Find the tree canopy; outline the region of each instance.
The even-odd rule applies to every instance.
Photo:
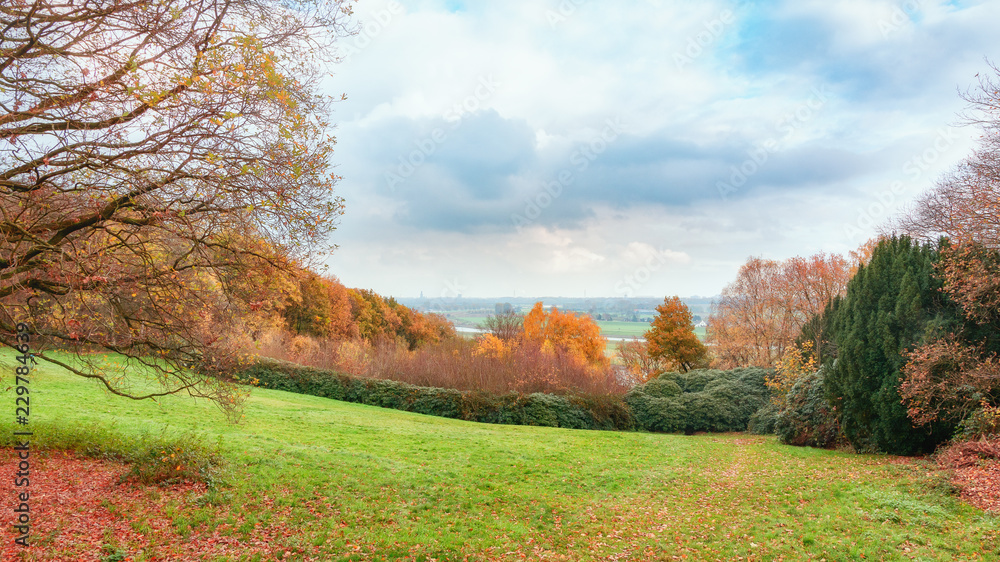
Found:
[[[941,282],[933,274],[939,251],[937,245],[915,243],[908,237],[886,239],[876,248],[869,264],[860,268],[848,285],[846,295],[834,318],[837,359],[825,382],[831,402],[839,413],[846,437],[856,449],[903,454],[928,451],[951,434],[946,428],[936,426],[914,427],[901,400],[899,389],[906,352],[936,335],[953,328],[958,320],[957,308],[940,292]]]
[[[675,367],[684,372],[705,361],[707,357],[707,351],[694,332],[692,316],[686,305],[677,297],[664,298],[664,303],[656,307],[658,314],[653,321],[650,329],[644,335],[647,343],[649,356]]]
[[[43,351],[38,356],[99,380],[113,393],[139,398],[184,390],[226,401],[231,392],[214,377],[232,357],[224,352],[226,327],[242,310],[269,306],[268,280],[322,253],[344,205],[332,191],[338,179],[329,162],[334,142],[324,121],[331,100],[316,93],[334,39],[344,32],[350,4],[340,0],[168,0],[161,2],[102,0],[70,2],[5,2],[0,9],[0,143],[7,146],[0,155],[0,334],[12,346],[15,323],[29,322],[46,344],[79,352],[102,350],[120,353],[158,369],[163,392],[134,393],[123,379],[94,364],[66,363]]]

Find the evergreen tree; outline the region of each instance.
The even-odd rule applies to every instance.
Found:
[[[939,255],[939,246],[913,243],[907,236],[883,240],[876,248],[869,264],[860,268],[850,283],[833,321],[837,359],[826,381],[828,397],[839,413],[844,432],[851,444],[860,451],[879,451],[897,454],[910,454],[933,450],[934,446],[950,436],[950,429],[940,425],[914,428],[899,395],[900,371],[905,363],[904,352],[926,341],[932,336],[960,324],[958,309],[940,292],[941,282],[934,276],[934,265]]]

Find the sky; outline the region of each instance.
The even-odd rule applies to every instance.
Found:
[[[326,264],[347,285],[398,297],[686,296],[718,294],[751,255],[775,259],[854,250],[972,150],[979,131],[961,125],[962,97],[1000,56],[1000,2],[953,1],[801,0],[754,2],[642,0],[603,2],[592,0],[360,0],[355,11],[360,32],[339,42],[340,62],[323,88],[348,97],[334,105],[338,194],[346,199],[346,211],[332,240],[339,247]]]

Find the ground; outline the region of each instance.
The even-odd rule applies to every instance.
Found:
[[[960,500],[948,486],[944,474],[930,461],[783,446],[772,438],[736,434],[685,436],[473,424],[274,391],[256,390],[239,425],[230,424],[213,405],[178,396],[141,404],[108,396],[91,383],[45,367],[33,376],[32,415],[36,446],[59,443],[64,432],[74,430],[76,443],[93,434],[103,443],[135,443],[185,435],[218,448],[228,466],[209,483],[146,487],[121,478],[128,468],[115,462],[79,458],[56,452],[34,457],[32,496],[34,548],[15,550],[10,525],[1,528],[5,560],[774,560],[785,559],[998,560],[1000,525],[997,518]],[[0,450],[0,515],[9,521],[12,510],[12,454]],[[13,393],[0,388],[0,402],[13,403]],[[14,427],[0,419],[0,435],[9,435]]]

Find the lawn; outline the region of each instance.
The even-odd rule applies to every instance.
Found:
[[[928,462],[784,446],[769,438],[740,435],[684,436],[487,425],[431,417],[275,391],[255,390],[240,424],[232,426],[212,404],[178,396],[138,403],[108,396],[94,384],[44,366],[32,377],[32,423],[44,428],[99,426],[121,435],[197,433],[207,443],[218,444],[229,463],[219,490],[171,504],[168,519],[187,545],[210,545],[224,538],[239,546],[268,538],[268,559],[319,560],[550,560],[775,559],[996,560],[1000,542],[1000,526],[995,518],[956,501]],[[37,538],[36,553],[73,549],[50,536]],[[118,505],[119,515],[144,528],[143,515]],[[117,546],[135,560],[153,559],[125,542]],[[162,560],[179,544],[160,543],[155,547]],[[4,388],[10,383],[11,357],[3,355]],[[14,393],[6,388],[0,398],[13,411]],[[0,497],[11,498],[10,482],[2,483]],[[0,429],[7,436],[13,429],[8,421]]]

